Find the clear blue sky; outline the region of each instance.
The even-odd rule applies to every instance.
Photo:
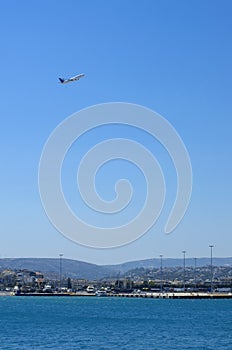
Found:
[[[182,249],[187,251],[186,257],[210,256],[209,244],[215,244],[214,256],[231,256],[232,245],[231,224],[232,176],[232,107],[231,103],[232,91],[232,4],[230,0],[180,1],[69,1],[65,2],[49,1],[10,1],[0,3],[1,56],[1,170],[0,174],[1,196],[1,214],[0,257],[57,257],[60,252],[66,257],[102,264],[156,257],[162,254],[167,257],[182,257]],[[165,155],[159,154],[171,193],[164,211],[157,225],[141,238],[130,245],[105,251],[87,248],[74,243],[65,238],[53,228],[43,210],[38,192],[38,164],[44,143],[54,128],[69,115],[83,108],[100,103],[113,101],[132,102],[151,108],[166,118],[176,129],[182,138],[189,152],[192,164],[194,180],[192,198],[188,211],[181,223],[171,235],[164,235],[163,229],[174,194],[173,186],[175,173]],[[68,77],[83,72],[88,76],[79,82],[63,86],[56,83],[59,76]],[[143,182],[139,175],[133,175],[133,169],[125,166],[124,175],[127,171],[134,181]],[[106,128],[100,132],[103,140],[113,131]],[[117,171],[106,169],[103,178]],[[126,135],[124,128],[116,132],[116,136]],[[136,131],[131,131],[133,137],[144,138]],[[78,146],[82,153],[89,141]],[[99,139],[98,133],[90,140]],[[69,180],[64,185],[68,188]]]

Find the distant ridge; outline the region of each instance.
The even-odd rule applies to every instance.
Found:
[[[109,265],[106,267],[116,268],[114,269],[120,270],[120,272],[124,273],[132,269],[141,267],[146,268],[159,268],[160,266],[160,259],[158,258],[153,258],[155,259],[150,259],[140,260],[128,262],[122,264],[114,265]],[[163,268],[168,267],[174,267],[183,266],[183,258],[167,258],[163,257],[162,262]],[[232,257],[218,258],[214,257],[216,258],[213,258],[213,265],[216,266],[232,266]],[[209,265],[210,263],[210,258],[204,257],[200,258],[197,258],[196,263],[198,267],[203,266]],[[186,266],[194,266],[194,258],[185,258]]]
[[[133,261],[115,265],[98,265],[76,260],[62,258],[62,272],[63,276],[67,277],[85,279],[91,280],[109,277],[117,277],[119,273],[123,274],[130,270],[141,267],[148,268],[160,268],[160,258]],[[26,269],[33,271],[41,271],[48,277],[59,277],[60,262],[59,258],[0,258],[0,271],[7,269],[15,270]],[[163,258],[163,268],[168,267],[172,267],[183,266],[183,259],[167,258]],[[232,257],[225,258],[213,258],[213,266],[232,266]],[[205,266],[210,264],[210,258],[197,258],[197,266]],[[194,258],[186,258],[186,266],[194,266]]]
[[[50,277],[55,277],[59,278],[60,264],[60,258],[0,258],[0,270],[9,269],[16,270],[23,269],[27,269],[33,271],[39,271],[43,272],[45,276]],[[85,279],[97,279],[105,277],[111,276],[112,272],[112,269],[106,267],[80,261],[62,258],[62,275],[67,277]]]

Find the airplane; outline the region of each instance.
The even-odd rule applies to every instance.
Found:
[[[59,79],[59,80],[61,84],[65,84],[71,82],[76,81],[85,76],[85,74],[80,74],[71,78],[66,79],[60,78]]]

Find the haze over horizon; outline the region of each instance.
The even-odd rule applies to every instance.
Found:
[[[67,258],[104,265],[159,257],[160,253],[167,257],[183,258],[182,250],[186,250],[186,257],[210,257],[210,245],[214,245],[213,257],[230,257],[232,244],[231,230],[232,166],[231,160],[232,144],[232,108],[231,104],[232,82],[232,30],[231,19],[232,3],[226,0],[204,1],[145,1],[124,2],[120,1],[70,1],[66,4],[43,0],[38,3],[12,1],[2,3],[0,18],[2,59],[1,70],[2,123],[1,134],[2,165],[0,174],[1,192],[1,214],[0,257],[58,257],[61,253]],[[65,159],[62,183],[67,201],[75,212],[95,223],[98,219],[82,206],[80,196],[77,192],[76,172],[83,155],[95,144],[110,138],[130,138],[141,144],[157,157],[164,173],[167,189],[164,208],[156,224],[139,239],[122,247],[103,250],[85,247],[68,240],[54,228],[47,217],[41,204],[38,186],[38,166],[43,147],[50,134],[65,118],[82,109],[96,104],[121,101],[141,105],[156,111],[171,123],[182,139],[189,153],[193,172],[193,191],[189,207],[184,217],[173,233],[169,235],[164,234],[164,227],[175,199],[177,179],[172,161],[159,142],[153,140],[151,136],[132,127],[120,126],[103,126],[83,135],[73,145]],[[114,184],[122,177],[130,180],[134,188],[131,205],[120,219],[123,222],[138,212],[144,201],[146,188],[143,174],[133,165],[123,161],[111,161],[96,175],[96,187],[100,195],[107,201],[115,197]],[[77,82],[64,85],[58,83],[58,77],[67,78],[83,72],[87,76]],[[110,221],[117,223],[118,218],[111,216]],[[102,216],[106,223],[110,219]]]

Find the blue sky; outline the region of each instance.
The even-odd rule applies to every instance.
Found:
[[[0,257],[57,257],[60,252],[66,257],[102,264],[156,257],[162,254],[167,257],[182,257],[181,250],[187,250],[186,257],[207,256],[211,253],[207,245],[214,244],[214,256],[231,256],[232,239],[231,230],[232,167],[231,163],[232,145],[231,131],[232,61],[232,30],[231,19],[232,5],[230,1],[95,1],[47,2],[15,1],[2,2],[0,14],[1,44],[1,155],[2,162],[0,176],[1,192],[1,214]],[[130,245],[108,250],[97,250],[81,246],[70,241],[57,232],[50,223],[41,205],[38,187],[38,164],[44,144],[55,127],[72,113],[95,104],[118,101],[136,103],[152,109],[167,119],[176,129],[187,147],[192,163],[194,183],[192,197],[189,208],[183,220],[171,235],[164,235],[163,230],[175,192],[175,172],[166,154],[146,136],[134,130],[130,131],[132,137],[158,152],[160,163],[166,176],[168,197],[162,214],[157,225],[141,238]],[[95,140],[105,140],[108,135],[127,136],[125,128],[114,130],[103,128],[81,143],[78,152],[82,152]],[[112,170],[106,168],[97,184],[104,197],[109,194],[109,187],[102,186],[116,171],[115,163]],[[70,155],[64,178],[64,187],[71,202],[76,205],[71,184],[67,178],[74,156]],[[87,76],[79,82],[63,86],[57,83],[59,76],[69,77],[82,72]],[[144,188],[141,176],[129,166],[125,166],[124,171],[138,185],[140,192]]]

